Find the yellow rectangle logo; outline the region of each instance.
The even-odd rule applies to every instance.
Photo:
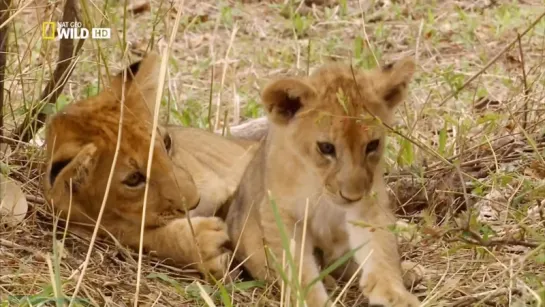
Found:
[[[55,39],[56,29],[56,22],[43,22],[42,27],[42,39],[47,40],[53,40]]]

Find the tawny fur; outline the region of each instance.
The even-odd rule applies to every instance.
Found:
[[[279,263],[282,258],[282,244],[268,192],[272,196],[289,236],[294,238],[297,246],[291,252],[295,257],[295,263],[302,263],[302,282],[303,289],[319,275],[319,265],[313,253],[316,248],[323,251],[323,262],[331,263],[352,249],[357,249],[349,272],[354,272],[361,263],[363,269],[360,275],[360,288],[373,306],[419,306],[419,300],[405,288],[396,237],[386,226],[395,225],[395,218],[389,203],[383,176],[383,155],[387,130],[381,123],[391,123],[395,107],[404,99],[415,65],[411,59],[404,59],[394,64],[370,71],[361,71],[339,64],[328,64],[306,78],[285,78],[274,81],[263,90],[262,99],[269,120],[268,135],[261,143],[254,157],[248,166],[230,206],[226,220],[233,243],[237,248],[235,258],[242,263],[254,278],[272,281],[280,278],[274,266],[274,260],[266,255],[264,244],[270,249]],[[317,282],[306,294],[307,306],[324,306],[332,303],[322,282]],[[302,239],[304,213],[307,200],[309,205],[306,238]],[[298,258],[303,248],[303,259]],[[335,146],[332,153],[330,145]]]
[[[268,128],[268,121],[265,115],[258,118],[252,119],[238,125],[232,127],[228,127],[225,133],[223,129],[219,129],[215,131],[218,135],[224,133],[231,136],[248,140],[258,141],[262,139],[267,134]]]
[[[49,120],[47,127],[46,140],[47,163],[46,174],[43,181],[45,196],[56,212],[60,211],[65,218],[70,211],[70,229],[78,224],[94,225],[102,203],[116,148],[122,96],[124,97],[124,114],[120,147],[101,225],[123,244],[134,248],[138,247],[144,195],[145,181],[149,182],[144,240],[144,248],[162,258],[169,258],[181,265],[192,265],[204,272],[209,272],[220,278],[226,271],[230,252],[223,247],[229,240],[224,222],[218,218],[212,216],[234,193],[245,167],[252,155],[252,141],[225,138],[203,130],[173,126],[159,127],[154,149],[151,176],[145,179],[153,120],[152,114],[156,99],[160,61],[158,54],[151,53],[140,62],[134,64],[128,69],[125,84],[122,74],[110,78],[110,86],[96,96],[70,105]],[[195,207],[199,210],[191,215],[200,216],[191,219],[195,234],[194,238],[185,213]],[[199,254],[196,243],[201,247]]]

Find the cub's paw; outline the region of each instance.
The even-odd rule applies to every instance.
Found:
[[[196,240],[198,245],[198,251],[196,248],[194,256],[198,264],[199,269],[205,274],[208,272],[217,279],[225,277],[233,277],[239,272],[231,272],[229,275],[229,264],[233,253],[227,247],[230,242],[226,225],[220,218],[214,217],[196,217],[191,219],[195,233]]]
[[[422,265],[409,261],[404,261],[401,263],[403,278],[403,282],[406,288],[410,289],[416,286],[421,283],[424,278],[425,273],[425,269]]]
[[[66,178],[72,177],[73,185],[78,186],[83,185],[89,178],[90,173],[94,168],[97,161],[96,153],[97,149],[96,144],[90,143],[83,148],[72,161],[66,169],[68,170],[72,169],[73,173],[68,176],[63,176]]]
[[[220,206],[218,203],[213,202],[209,200],[203,196],[202,195],[199,203],[197,207],[189,211],[189,215],[192,219],[198,217],[213,217],[215,213],[216,213]]]
[[[362,284],[362,287],[364,294],[369,300],[369,307],[416,307],[420,306],[420,302],[418,298],[407,290],[400,281],[384,276],[384,274],[376,274],[370,273]]]

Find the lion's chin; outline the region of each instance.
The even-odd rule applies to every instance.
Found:
[[[353,203],[341,197],[338,192],[333,192],[327,189],[324,189],[323,198],[326,201],[330,204],[334,206],[339,206],[344,208],[348,206]]]

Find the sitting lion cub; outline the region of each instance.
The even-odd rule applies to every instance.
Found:
[[[395,108],[405,97],[408,84],[415,70],[415,63],[409,58],[396,63],[370,71],[352,71],[350,67],[337,64],[326,65],[308,77],[280,79],[267,86],[262,93],[262,100],[270,122],[269,131],[247,168],[232,202],[226,220],[232,241],[238,240],[236,256],[254,278],[272,280],[278,278],[279,274],[269,274],[282,259],[282,244],[269,193],[274,201],[289,236],[294,238],[296,246],[291,252],[297,264],[302,264],[301,284],[303,289],[319,276],[319,268],[313,252],[315,248],[322,250],[329,263],[345,254],[351,249],[357,249],[354,255],[355,262],[362,267],[360,287],[364,295],[369,298],[371,306],[419,306],[419,299],[405,289],[396,238],[386,227],[396,223],[390,207],[383,178],[383,157],[387,131],[381,122],[390,123]],[[324,284],[318,281],[306,293],[307,307],[331,305]],[[302,237],[307,200],[308,206],[306,237]],[[264,246],[270,248],[276,260],[268,258]],[[303,248],[302,259],[298,259]]]
[[[254,142],[244,140],[228,139],[200,129],[171,126],[159,128],[153,151],[153,158],[150,177],[146,178],[148,156],[152,130],[153,112],[157,95],[160,58],[156,53],[151,53],[141,61],[133,64],[127,70],[125,82],[122,74],[111,78],[110,86],[96,96],[71,104],[48,121],[46,136],[47,158],[46,175],[43,182],[46,199],[56,211],[61,211],[64,217],[69,216],[69,227],[84,223],[94,226],[104,200],[105,204],[101,225],[123,244],[135,248],[139,246],[140,229],[146,181],[149,185],[143,243],[146,250],[153,251],[161,258],[169,258],[183,265],[192,265],[204,272],[209,272],[219,278],[226,272],[231,252],[223,248],[229,240],[224,222],[217,217],[196,217],[191,219],[192,231],[185,212],[198,206],[204,215],[212,215],[234,192],[246,166],[252,155],[250,148]],[[111,183],[109,177],[116,152],[122,97],[124,98],[123,119],[119,149]],[[105,192],[109,185],[109,192],[105,201]]]

